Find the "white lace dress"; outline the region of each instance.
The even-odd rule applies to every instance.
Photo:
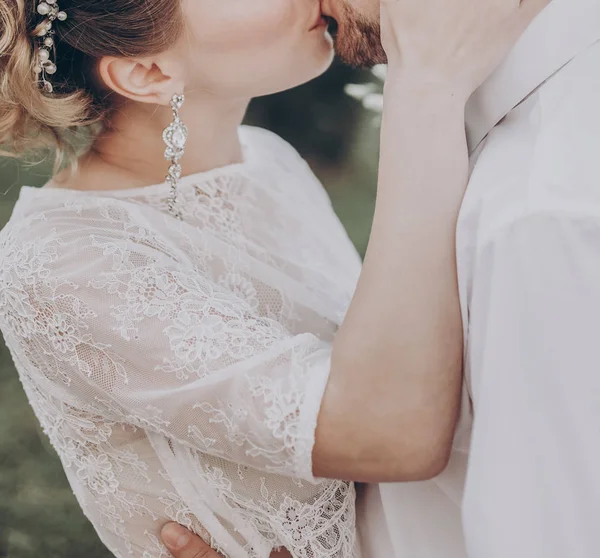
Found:
[[[0,233],[0,327],[34,411],[60,457],[76,497],[104,543],[118,557],[158,558],[169,555],[157,536],[166,520],[174,520],[200,533],[229,558],[267,558],[274,547],[286,546],[295,558],[347,558],[359,556],[355,538],[354,487],[348,482],[313,479],[310,463],[317,415],[329,372],[332,340],[348,305],[360,271],[360,261],[320,184],[295,150],[271,133],[253,128],[241,128],[245,163],[183,178],[178,191],[184,222],[171,217],[167,209],[168,184],[102,192],[24,187],[8,224]]]

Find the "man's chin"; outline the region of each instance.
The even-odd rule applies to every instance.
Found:
[[[354,67],[364,68],[387,63],[387,57],[382,45],[380,35],[380,26],[378,22],[371,22],[351,11],[347,11],[343,22],[332,21],[330,25],[330,31],[334,39],[336,53],[343,62]]]
[[[355,43],[348,44],[338,36],[334,38],[334,44],[337,56],[344,63],[356,68],[370,68],[379,64],[387,64],[387,57],[384,50],[375,50],[371,48],[357,47]]]

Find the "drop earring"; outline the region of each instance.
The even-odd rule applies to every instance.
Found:
[[[177,190],[178,182],[182,174],[182,169],[179,161],[184,154],[184,150],[188,135],[188,130],[181,120],[179,114],[179,110],[182,106],[185,100],[183,94],[174,94],[171,100],[170,104],[173,114],[173,120],[163,132],[162,137],[166,145],[164,157],[171,162],[166,178],[166,182],[171,186],[168,202],[168,208],[170,213],[179,220],[182,220],[182,214],[177,208]]]

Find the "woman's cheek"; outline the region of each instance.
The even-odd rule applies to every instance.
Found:
[[[300,13],[298,0],[221,0],[218,10],[219,18],[214,11],[210,18],[212,22],[219,21],[216,25],[211,25],[211,30],[206,29],[208,34],[198,38],[203,42],[213,42],[223,47],[238,48],[242,47],[250,50],[254,47],[263,47],[268,44],[275,44],[282,38],[289,37],[304,19],[307,19],[307,14]]]

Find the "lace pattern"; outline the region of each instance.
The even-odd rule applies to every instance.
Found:
[[[295,558],[358,557],[355,533],[354,489],[351,483],[313,479],[311,458],[317,414],[328,376],[332,338],[345,312],[360,271],[360,261],[315,177],[290,146],[266,131],[243,128],[247,162],[183,180],[180,193],[184,222],[173,219],[167,212],[168,186],[160,185],[129,191],[85,192],[24,188],[9,224],[0,233],[0,327],[36,416],[60,457],[76,497],[107,547],[117,556],[168,557],[157,535],[162,524],[170,519],[190,527],[227,556],[267,558],[274,547],[286,546]]]

